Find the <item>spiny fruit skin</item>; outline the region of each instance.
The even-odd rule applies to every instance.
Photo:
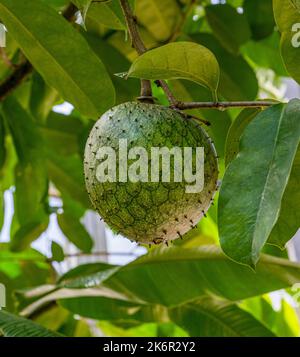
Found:
[[[200,219],[204,216],[210,205],[217,187],[218,171],[217,156],[211,140],[205,132],[196,122],[186,118],[184,114],[159,105],[131,102],[114,107],[103,115],[97,122],[91,132],[86,145],[84,162],[86,187],[93,205],[100,215],[111,228],[131,240],[143,244],[153,244],[166,243],[181,237],[198,223]],[[119,139],[128,139],[128,150],[134,146],[145,147],[150,155],[151,147],[204,147],[205,162],[204,169],[205,173],[204,188],[200,193],[186,193],[186,182],[141,182],[135,183],[129,182],[110,182],[100,183],[96,177],[96,169],[99,164],[96,153],[100,147],[113,147],[118,154]]]

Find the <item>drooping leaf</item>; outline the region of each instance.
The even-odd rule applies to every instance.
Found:
[[[257,116],[261,109],[244,109],[233,122],[228,132],[226,141],[225,158],[225,163],[226,167],[237,155],[239,150],[240,139],[245,129],[250,122]]]
[[[43,141],[39,135],[38,130],[31,117],[21,106],[14,97],[10,96],[3,104],[3,113],[10,130],[19,161],[15,169],[15,183],[16,187],[15,198],[15,209],[18,226],[14,236],[11,242],[12,249],[19,250],[25,249],[33,241],[45,230],[48,224],[47,203],[48,180],[46,173]]]
[[[227,170],[222,184],[219,201],[219,212],[218,217],[221,246],[227,255],[238,262],[251,266],[255,266],[259,258],[260,253],[270,234],[278,218],[282,199],[292,168],[300,138],[300,101],[294,100],[286,105],[276,105],[262,112],[249,124],[241,140],[240,151],[239,155],[230,165]]]
[[[273,229],[269,238],[268,243],[278,246],[283,249],[288,241],[294,237],[300,227],[300,214],[299,210],[300,194],[299,186],[300,178],[300,147],[298,147],[297,153],[294,161],[292,169],[287,186],[282,199],[281,207],[279,217],[277,222]]]
[[[184,305],[170,309],[170,318],[178,325],[187,331],[191,337],[272,337],[276,336],[260,322],[247,312],[240,309],[237,305],[213,298],[204,298],[197,301],[194,301]]]
[[[1,18],[11,34],[18,43],[29,60],[50,86],[54,87],[64,99],[75,105],[82,114],[96,118],[103,112],[114,104],[114,88],[104,66],[100,60],[90,49],[86,42],[78,32],[50,7],[39,0],[34,1],[30,6],[22,1],[3,0],[0,4]]]
[[[73,210],[69,207],[68,209],[64,208],[64,213],[58,216],[58,221],[59,225],[64,233],[68,239],[70,241],[81,250],[84,252],[90,252],[93,246],[93,241],[89,234],[80,222],[81,217],[77,217]]]
[[[235,54],[239,52],[239,48],[250,39],[251,35],[251,31],[245,14],[239,14],[236,9],[231,6],[227,4],[219,4],[217,5],[210,5],[205,8],[207,20],[215,35],[219,40],[222,45],[229,51]]]
[[[236,263],[228,259],[217,246],[202,246],[190,248],[178,247],[156,249],[150,253],[125,266],[121,267],[101,283],[111,289],[126,296],[133,301],[142,301],[153,304],[172,306],[205,296],[210,295],[218,296],[232,301],[236,301],[284,288],[292,285],[299,280],[300,272],[300,266],[287,260],[268,256],[263,256],[255,272],[245,266]],[[98,286],[101,271],[99,272],[93,284],[93,279],[88,276],[81,280],[81,288]],[[103,274],[108,275],[104,270]]]
[[[47,117],[52,109],[53,106],[59,97],[58,93],[55,89],[48,86],[40,75],[36,73],[34,73],[32,80],[31,92],[30,101],[30,111],[33,117],[38,121],[43,122]]]
[[[255,40],[259,40],[269,36],[274,31],[275,23],[273,13],[272,0],[245,0],[243,5],[244,11],[248,20],[252,32],[252,36]]]
[[[300,42],[300,27],[299,25],[300,21],[300,17],[299,4],[294,0],[273,0],[273,6],[275,18],[278,28],[282,35],[281,38],[281,53],[287,70],[292,77],[300,84],[300,70],[297,61],[298,61]]]
[[[102,39],[87,32],[84,35],[89,44],[93,50],[101,59],[105,65],[110,75],[116,91],[116,104],[125,103],[123,102],[135,100],[139,94],[139,89],[136,85],[136,81],[133,79],[129,79],[126,81],[114,75],[123,71],[124,69],[129,68],[131,63],[116,49],[108,43],[102,40]]]
[[[84,185],[84,181],[82,173],[83,168],[82,161],[78,155],[74,155],[66,157],[60,156],[54,151],[49,150],[47,154],[47,164],[48,174],[50,179],[61,192],[63,192],[79,202],[85,207],[90,207],[90,202]]]
[[[203,46],[190,42],[178,42],[165,45],[153,50],[149,51],[136,59],[132,65],[128,73],[128,77],[133,77],[156,80],[157,79],[186,79],[197,83],[211,90],[215,99],[218,86],[220,73],[218,63],[213,53]]]
[[[12,314],[6,311],[0,311],[0,330],[5,337],[60,337],[61,335],[57,333],[51,331],[37,324],[32,321]]]

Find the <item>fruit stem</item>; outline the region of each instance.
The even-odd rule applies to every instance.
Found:
[[[127,27],[131,40],[133,48],[137,51],[138,55],[141,55],[147,51],[147,49],[144,44],[139,33],[137,25],[137,19],[134,15],[130,6],[128,0],[120,0],[120,4],[124,15]],[[152,94],[151,81],[142,79],[141,82],[141,95],[139,99],[140,101],[153,102],[153,100],[151,100]]]

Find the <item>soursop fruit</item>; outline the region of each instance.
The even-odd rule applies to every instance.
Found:
[[[86,187],[94,208],[112,229],[133,241],[143,244],[153,244],[166,243],[181,237],[198,223],[210,206],[217,187],[218,171],[217,155],[211,140],[204,130],[193,120],[189,119],[181,112],[157,105],[134,102],[130,102],[114,107],[103,115],[97,122],[91,132],[86,145],[84,165]],[[171,182],[165,182],[160,174],[158,182],[151,182],[151,149],[155,147],[160,148],[165,147],[171,149],[175,147],[180,148],[190,147],[194,149],[200,147],[204,148],[204,187],[202,191],[197,193],[187,193],[186,187],[191,184],[185,181],[185,175],[181,181],[176,183],[174,171],[175,160],[171,160]],[[148,158],[136,156],[146,162],[149,176],[148,180],[126,180],[119,175],[120,166],[122,161],[118,162],[121,154],[125,155],[120,146],[120,141],[127,142],[128,150],[135,147],[140,147],[147,150]],[[107,149],[114,150],[117,178],[108,170],[113,166],[107,166],[106,174],[111,173],[107,182],[99,178],[100,165],[106,164],[109,153],[105,156],[98,155]],[[138,160],[128,159],[128,167]],[[192,158],[192,166],[195,170],[195,152]],[[159,167],[160,171],[164,167],[160,163]]]

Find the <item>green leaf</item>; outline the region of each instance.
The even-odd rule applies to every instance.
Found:
[[[294,237],[300,227],[300,214],[299,210],[300,194],[299,186],[300,178],[300,147],[298,147],[297,153],[294,161],[292,169],[287,186],[282,199],[281,208],[278,220],[272,231],[268,241],[268,243],[278,246],[282,249],[284,249],[285,245],[290,239]]]
[[[84,130],[84,126],[80,118],[70,115],[67,116],[59,113],[51,112],[47,118],[45,124],[39,127],[40,132],[48,149],[54,151],[59,155],[67,156],[78,154],[80,151],[79,138],[81,137]]]
[[[171,43],[149,51],[136,59],[129,70],[128,76],[133,77],[156,80],[157,79],[187,79],[195,82],[211,90],[215,98],[218,86],[220,73],[218,63],[213,53],[203,46],[190,42],[178,42],[176,43]]]
[[[281,53],[286,66],[287,70],[292,77],[300,84],[300,70],[297,62],[299,55],[299,47],[300,43],[299,30],[300,16],[299,3],[294,0],[273,0],[273,6],[275,18],[279,30],[282,34],[281,39]]]
[[[134,322],[145,322],[160,321],[166,313],[166,309],[162,307],[158,308],[115,298],[113,299],[109,297],[85,296],[80,296],[78,297],[63,299],[59,299],[59,303],[66,309],[76,314],[80,314],[82,316],[98,320],[102,320]]]
[[[63,196],[63,214],[58,215],[57,219],[60,227],[67,238],[81,250],[88,253],[90,252],[93,246],[93,240],[88,233],[80,221],[85,213],[85,209],[78,203],[74,201],[66,196]]]
[[[15,198],[15,209],[17,221],[19,226],[11,241],[11,249],[17,251],[25,249],[45,231],[48,225],[49,219],[48,215],[46,211],[47,206],[48,188],[48,181],[43,167],[33,162],[25,165],[21,164],[18,164],[15,170],[15,183],[16,187]]]
[[[38,0],[34,1],[30,6],[22,1],[3,0],[0,4],[1,18],[11,34],[18,43],[29,60],[50,86],[55,88],[63,98],[73,104],[82,114],[96,118],[114,104],[114,88],[104,66],[97,56],[91,51],[87,43],[78,32],[50,7]]]
[[[0,329],[5,337],[63,337],[59,334],[51,331],[47,329],[42,326],[37,324],[32,321],[12,314],[6,311],[0,311]]]
[[[47,284],[53,281],[54,272],[51,266],[46,260],[46,257],[32,249],[27,249],[21,252],[11,252],[9,243],[0,243],[0,281],[6,286],[7,300],[7,309],[14,311],[16,307],[15,304],[15,297],[14,295],[17,290],[30,287],[35,287],[42,284]]]
[[[226,167],[236,157],[239,152],[240,139],[245,129],[250,122],[257,116],[261,109],[244,109],[233,122],[228,132],[226,141],[225,160]]]
[[[62,248],[59,244],[54,241],[52,241],[51,246],[52,259],[57,262],[61,262],[64,261],[65,255],[64,257],[64,252]]]
[[[207,20],[215,35],[219,40],[222,45],[230,52],[235,54],[239,52],[240,46],[245,43],[250,39],[251,35],[251,31],[245,14],[239,14],[236,9],[231,6],[227,4],[211,5],[205,7]]]
[[[283,259],[263,255],[256,272],[243,265],[237,264],[226,257],[217,246],[202,246],[190,248],[179,247],[165,248],[159,248],[127,265],[120,268],[107,278],[102,284],[126,296],[132,301],[144,302],[169,306],[173,306],[208,295],[218,296],[233,301],[237,301],[291,286],[300,279],[300,266]],[[100,279],[99,273],[93,283],[93,279],[87,276],[82,282],[81,288],[97,286]],[[104,270],[103,274],[108,275]]]
[[[176,307],[170,310],[170,318],[179,326],[188,332],[191,337],[272,337],[276,336],[260,322],[247,312],[240,309],[237,305],[213,298],[205,298],[195,301]]]
[[[81,203],[85,207],[90,207],[90,202],[87,193],[85,189],[83,176],[82,174],[83,170],[83,166],[82,161],[78,155],[66,156],[67,157],[59,156],[55,151],[49,150],[47,154],[47,162],[48,174],[50,179],[60,191]]]
[[[275,22],[273,14],[272,0],[245,0],[243,6],[245,14],[248,20],[252,32],[252,36],[255,40],[259,40],[269,36],[274,32]]]
[[[56,101],[58,100],[59,96],[56,90],[50,87],[45,83],[43,79],[38,73],[34,73],[32,80],[31,92],[30,101],[29,105],[31,114],[37,121],[44,122],[47,117],[52,109]]]
[[[256,297],[249,299],[245,300],[239,304],[239,307],[243,309],[248,312],[258,320],[260,321],[275,334],[279,337],[299,337],[300,330],[299,329],[299,324],[296,310],[283,299],[281,301],[281,307],[280,311],[276,306],[276,312],[272,306],[272,299],[268,296],[264,296],[262,297]]]
[[[15,197],[15,208],[18,225],[17,230],[11,242],[12,249],[17,250],[25,249],[33,241],[38,238],[43,231],[47,228],[48,222],[48,215],[46,211],[47,205],[48,181],[46,173],[43,141],[39,135],[38,129],[31,117],[21,106],[14,97],[10,96],[3,104],[3,113],[10,130],[18,157],[19,161],[15,169],[15,184],[16,188]]]
[[[6,153],[5,138],[6,134],[5,131],[4,120],[2,115],[0,113],[0,170],[2,169],[5,163],[6,159]]]
[[[288,105],[276,105],[260,113],[247,127],[241,141],[240,152],[236,159],[230,164],[224,177],[220,193],[218,218],[221,246],[226,254],[238,262],[254,267],[258,261],[261,250],[266,242],[278,218],[282,199],[293,164],[300,138],[300,100],[292,100]]]
[[[135,100],[139,95],[139,89],[134,79],[130,79],[125,81],[114,74],[122,72],[125,68],[129,68],[131,64],[120,52],[108,43],[104,41],[100,38],[87,32],[83,35],[93,50],[101,59],[105,65],[110,75],[116,91],[116,102],[117,104]]]
[[[66,273],[62,275],[59,279],[58,283],[66,283],[69,281],[73,281],[78,278],[80,279],[95,273],[95,274],[103,271],[108,270],[115,268],[115,266],[109,264],[103,263],[89,263],[91,264],[86,264],[80,265],[70,270]]]
[[[126,28],[125,20],[123,14],[120,4],[118,0],[108,1],[102,1],[92,2],[88,0],[78,0],[84,2],[88,1],[91,3],[87,12],[86,15],[88,18],[93,20],[97,23],[101,24],[111,29],[121,30],[125,30]]]
[[[177,25],[181,18],[181,12],[176,0],[137,0],[136,3],[136,14],[139,21],[151,34],[156,40],[162,42],[168,40],[172,35]]]
[[[287,77],[288,75],[282,58],[280,52],[280,36],[278,32],[274,32],[271,36],[262,40],[258,41],[250,41],[241,48],[241,51],[244,56],[253,67],[259,69],[259,68],[272,69],[278,76],[282,76]]]
[[[258,82],[255,74],[253,70],[243,57],[241,56],[232,55],[230,52],[226,51],[214,36],[210,34],[199,33],[199,34],[192,35],[192,39],[198,43],[203,45],[213,52],[220,66],[220,73],[219,94],[226,99],[235,101],[238,100],[250,100],[256,98],[258,91]]]

